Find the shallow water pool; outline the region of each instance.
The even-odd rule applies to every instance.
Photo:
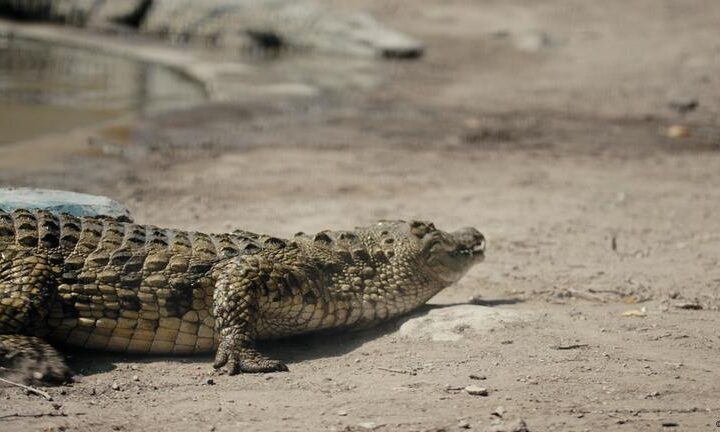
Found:
[[[188,106],[202,101],[205,96],[202,88],[199,84],[168,68],[110,55],[102,52],[10,37],[0,36],[0,144],[5,144],[54,132],[58,132],[111,119],[127,113],[147,113]]]

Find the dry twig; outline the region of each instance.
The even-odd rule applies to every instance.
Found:
[[[38,395],[44,398],[49,401],[52,401],[53,399],[49,394],[43,391],[30,386],[15,382],[2,378],[0,378],[0,382],[3,382],[23,389],[30,393]]]

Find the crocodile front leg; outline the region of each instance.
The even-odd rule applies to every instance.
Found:
[[[19,375],[19,379],[28,382],[40,381],[55,382],[62,382],[69,379],[70,373],[61,356],[53,347],[33,334],[42,331],[55,291],[53,280],[54,276],[51,267],[46,258],[28,251],[18,251],[6,249],[0,253],[0,375]]]
[[[213,314],[215,318],[215,330],[220,340],[214,363],[215,369],[224,368],[231,376],[240,373],[253,373],[287,371],[287,366],[280,361],[267,358],[255,349],[255,343],[259,313],[258,307],[260,290],[259,281],[259,269],[253,267],[247,263],[236,259],[225,264],[219,271],[215,287],[213,302]]]

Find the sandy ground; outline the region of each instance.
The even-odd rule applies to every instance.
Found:
[[[433,332],[403,331],[403,319],[360,334],[303,338],[264,344],[265,351],[289,362],[290,374],[215,376],[208,357],[150,359],[74,351],[69,361],[80,376],[72,386],[47,388],[54,403],[12,388],[0,388],[0,430],[153,430],[172,431],[291,430],[402,431],[513,430],[521,419],[530,431],[661,430],[715,430],[720,417],[720,212],[720,74],[720,4],[716,1],[427,1],[419,9],[412,0],[328,2],[366,9],[429,43],[428,57],[418,62],[379,65],[380,84],[370,89],[294,100],[218,105],[47,137],[0,149],[0,184],[63,188],[106,195],[128,204],[139,222],[218,232],[237,227],[285,236],[297,231],[346,228],[384,218],[424,218],[448,229],[476,225],[489,238],[488,260],[431,302],[438,307],[421,311],[409,323],[444,315],[456,320],[454,341],[433,340]],[[668,108],[669,101],[699,100],[699,108],[683,116]],[[499,316],[499,322],[462,316],[469,298],[479,296],[478,317]],[[686,125],[689,137],[667,136],[671,125]],[[487,388],[488,396],[473,396],[462,390],[470,384]],[[88,136],[105,145],[86,146]]]

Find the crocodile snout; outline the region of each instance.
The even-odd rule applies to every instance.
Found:
[[[452,234],[457,240],[460,246],[465,249],[471,251],[474,256],[479,257],[484,257],[486,243],[484,235],[476,229],[472,227],[468,227],[457,230]]]

